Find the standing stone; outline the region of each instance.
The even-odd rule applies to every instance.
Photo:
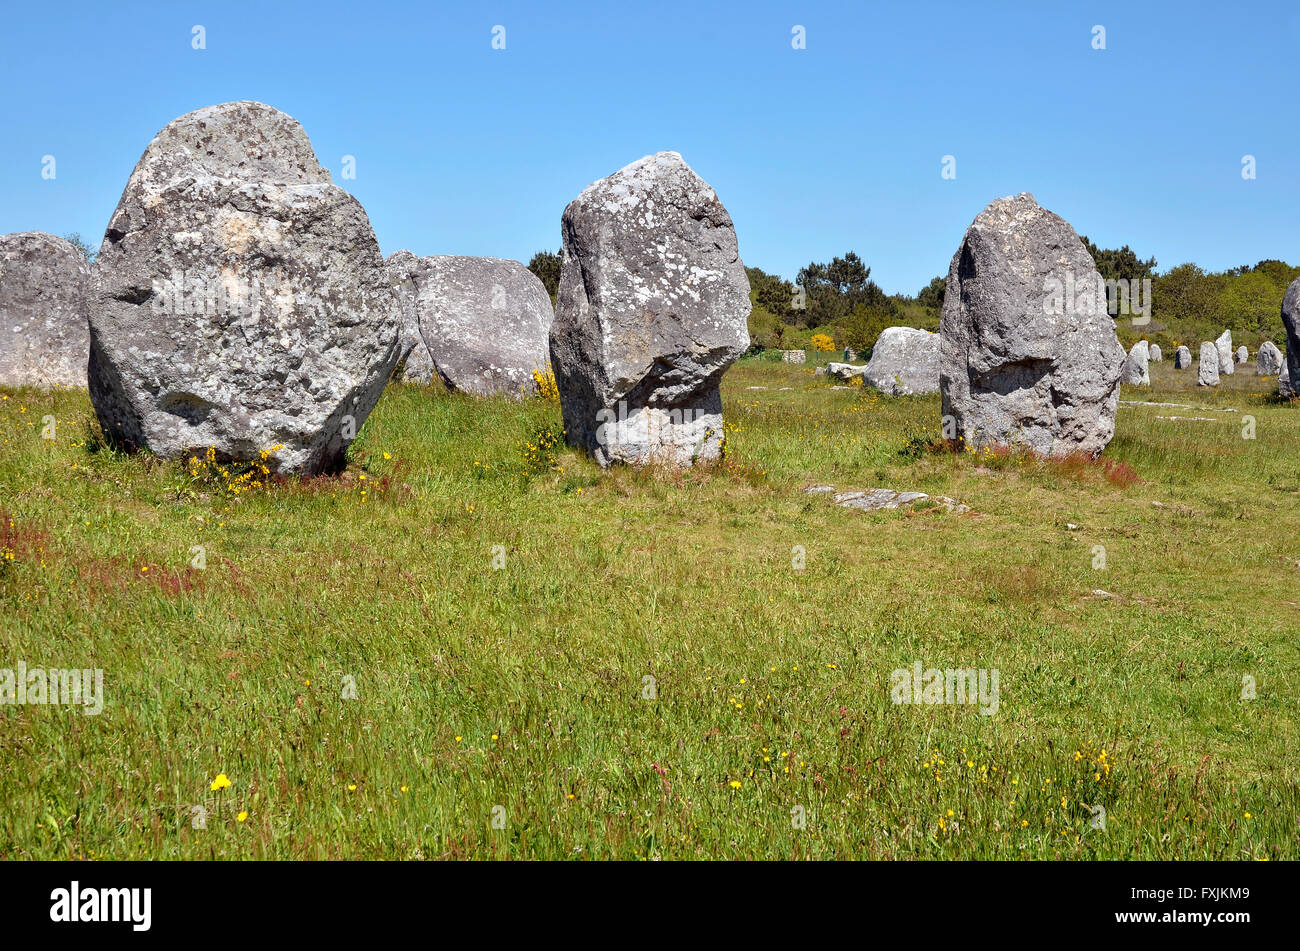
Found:
[[[1290,371],[1288,361],[1284,360],[1279,373],[1279,396],[1289,399],[1295,397],[1295,392],[1290,383]]]
[[[1218,386],[1220,377],[1220,362],[1221,356],[1216,343],[1202,341],[1198,365],[1198,385],[1205,386]]]
[[[458,256],[434,256],[418,258],[413,255],[400,261],[413,284],[420,340],[434,370],[447,389],[479,396],[503,395],[518,398],[537,393],[536,373],[544,372],[548,365],[549,332],[554,318],[549,296],[542,281],[519,262],[505,259]]]
[[[802,349],[797,350],[781,350],[783,362],[795,364],[803,364],[807,362],[807,352]]]
[[[1260,346],[1257,356],[1257,375],[1265,375],[1274,376],[1280,373],[1284,360],[1283,355],[1272,341],[1266,341]]]
[[[940,376],[945,434],[953,428],[968,446],[1016,443],[1042,455],[1099,454],[1113,436],[1124,354],[1106,307],[1105,285],[1082,241],[1066,221],[1041,207],[1028,193],[993,201],[972,223],[952,260],[940,321]]]
[[[1235,362],[1239,364],[1246,363],[1248,360],[1248,350],[1246,346],[1243,345],[1238,347],[1235,356]]]
[[[895,396],[929,394],[939,391],[939,334],[909,327],[891,327],[882,331],[874,345],[871,358],[863,372],[864,382],[881,391]]]
[[[89,347],[87,296],[90,268],[83,254],[68,241],[39,231],[0,235],[0,386],[86,387]]]
[[[1192,363],[1192,357],[1190,349],[1186,346],[1180,346],[1176,349],[1174,364],[1174,369],[1186,369],[1190,367]]]
[[[412,271],[419,261],[418,257],[408,250],[399,250],[388,257],[385,263],[399,303],[401,317],[400,358],[392,379],[397,381],[427,385],[433,381],[434,368],[428,349],[420,335],[418,313],[418,295],[412,275]]]
[[[1300,380],[1300,278],[1296,278],[1289,286],[1284,296],[1281,308],[1281,315],[1286,335],[1285,366],[1283,372],[1286,378],[1284,382],[1280,376],[1280,394],[1288,398],[1295,394],[1290,381]]]
[[[185,456],[214,446],[218,459],[253,460],[279,444],[266,463],[276,472],[313,474],[342,468],[347,446],[374,407],[400,356],[400,306],[367,216],[356,199],[332,183],[299,123],[265,104],[243,101],[203,108],[172,121],[150,143],[132,173],[108,228],[95,270],[90,309],[89,391],[106,438],[128,448],[146,448],[163,457]]]
[[[1149,348],[1149,358],[1150,362],[1162,362],[1163,358],[1162,350],[1158,344],[1151,344]]]
[[[658,461],[680,466],[721,456],[724,435],[719,384],[726,369],[748,348],[749,289],[732,220],[715,193],[675,152],[662,152],[641,159],[586,188],[563,212],[563,263],[550,346],[568,442],[590,452],[602,466],[619,461],[638,465]]]
[[[1215,345],[1218,356],[1218,370],[1220,374],[1232,375],[1235,371],[1231,331],[1226,329],[1215,341]]]
[[[1130,385],[1141,386],[1150,386],[1149,365],[1149,344],[1146,340],[1142,340],[1133,346],[1125,363],[1123,382]]]

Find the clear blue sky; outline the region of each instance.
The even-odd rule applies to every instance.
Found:
[[[97,244],[135,161],[154,134],[172,118],[205,105],[239,99],[260,99],[303,123],[323,164],[364,203],[385,254],[397,250],[528,258],[537,249],[558,247],[560,212],[583,186],[650,152],[676,149],[716,189],[735,219],[743,260],[790,278],[806,262],[856,249],[884,289],[913,293],[946,268],[966,225],[993,198],[1026,190],[1104,246],[1128,243],[1166,268],[1189,259],[1215,270],[1272,257],[1300,264],[1300,4],[1273,0],[1246,5],[1169,2],[882,3],[656,2],[643,4],[510,2],[110,3],[6,3],[0,23],[0,231],[79,232]],[[194,24],[206,27],[206,51],[190,48]],[[806,27],[807,50],[790,48],[794,25]],[[356,156],[356,180],[340,177],[343,155]],[[1106,26],[1106,51],[1092,50],[1092,27]],[[41,179],[42,156],[55,155],[57,178]],[[944,155],[956,156],[956,180],[940,178]],[[506,27],[506,50],[492,50],[492,27]],[[1245,154],[1256,156],[1257,179],[1240,176]]]

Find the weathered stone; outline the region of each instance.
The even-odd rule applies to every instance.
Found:
[[[434,377],[434,368],[427,347],[420,335],[419,326],[417,293],[412,275],[413,269],[420,259],[409,250],[399,250],[388,257],[385,263],[397,296],[401,317],[400,358],[392,379],[397,381],[429,385]]]
[[[830,377],[842,381],[847,381],[855,377],[861,376],[866,367],[837,362],[832,362],[826,365],[826,374]]]
[[[1235,355],[1235,362],[1239,364],[1247,362],[1248,358],[1248,350],[1246,346],[1242,345],[1237,348]]]
[[[1157,344],[1152,343],[1149,348],[1149,358],[1150,362],[1162,362],[1163,358],[1162,348]]]
[[[864,382],[883,392],[897,396],[936,393],[939,389],[939,334],[909,327],[890,327],[881,332],[874,345],[871,358],[863,373]]]
[[[1192,363],[1192,355],[1190,349],[1186,346],[1179,346],[1176,351],[1175,355],[1174,364],[1174,369],[1186,369],[1190,367]]]
[[[540,279],[519,262],[507,259],[459,256],[418,257],[401,260],[413,285],[420,338],[433,370],[448,389],[478,396],[503,395],[518,398],[537,392],[536,373],[545,372],[549,361],[549,334],[553,316],[549,295]]]
[[[198,110],[170,122],[148,146],[131,175],[111,221],[95,268],[90,307],[89,391],[106,437],[129,448],[146,448],[161,456],[180,456],[214,447],[218,458],[254,459],[277,444],[267,463],[277,472],[314,473],[341,468],[347,447],[377,401],[400,356],[400,305],[366,214],[356,199],[332,183],[300,125],[287,115],[257,102],[233,102]]]
[[[39,231],[0,235],[0,386],[86,387],[89,349],[87,294],[90,269],[84,255],[68,241]]]
[[[854,363],[861,358],[858,351],[854,349],[846,347],[843,352],[843,360],[847,363]]]
[[[1217,344],[1210,342],[1202,342],[1198,364],[1198,385],[1207,386],[1217,386],[1220,378],[1220,363],[1221,359]]]
[[[720,456],[724,435],[719,384],[724,372],[748,346],[749,287],[731,218],[713,190],[674,152],[663,152],[643,158],[588,187],[566,207],[562,220],[563,263],[550,349],[569,443],[589,451],[600,464],[663,462],[679,466]]]
[[[1226,329],[1214,342],[1218,356],[1218,370],[1220,374],[1232,375],[1235,371],[1231,331]]]
[[[944,412],[967,445],[1020,444],[1042,455],[1099,454],[1113,436],[1124,355],[1106,307],[1105,285],[1083,243],[1066,221],[1039,206],[1031,194],[994,200],[972,223],[952,260],[941,318],[940,343],[940,382]]]
[[[1266,341],[1260,346],[1257,356],[1257,375],[1264,375],[1275,376],[1280,373],[1285,358],[1272,341]]]
[[[1125,362],[1123,382],[1130,385],[1143,386],[1150,386],[1149,365],[1149,344],[1146,340],[1142,340],[1133,346]]]
[[[1281,308],[1281,315],[1286,334],[1286,348],[1283,372],[1279,379],[1279,391],[1282,396],[1289,398],[1293,397],[1295,392],[1290,381],[1300,381],[1300,278],[1296,278],[1289,286],[1284,296]]]
[[[802,364],[807,363],[807,351],[801,349],[797,350],[782,350],[782,361],[787,363]]]
[[[833,495],[832,500],[836,505],[866,511],[877,511],[898,509],[903,507],[934,509],[941,508],[957,514],[964,514],[970,511],[968,506],[946,496],[930,496],[926,493],[888,489],[869,489],[871,490],[841,492]],[[919,503],[931,503],[923,506]]]

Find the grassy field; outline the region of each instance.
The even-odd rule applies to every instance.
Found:
[[[85,393],[5,391],[0,402],[0,549],[1,667],[103,668],[105,707],[98,717],[68,706],[0,706],[0,858],[1296,858],[1300,853],[1300,409],[1277,403],[1251,367],[1208,393],[1167,361],[1154,367],[1152,389],[1123,396],[1197,407],[1121,406],[1116,440],[1093,466],[936,451],[939,397],[895,398],[827,385],[805,367],[747,358],[725,377],[728,457],[720,466],[684,473],[600,469],[558,446],[558,405],[473,400],[418,387],[391,386],[364,428],[341,478],[286,483],[103,450]],[[998,670],[1000,706],[990,717],[967,705],[894,705],[890,672],[915,664]],[[973,510],[859,513],[802,490],[813,484],[911,489],[957,498]],[[55,439],[41,439],[44,416],[56,417]]]

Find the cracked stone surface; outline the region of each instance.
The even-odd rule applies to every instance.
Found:
[[[590,453],[602,466],[617,462],[639,465],[655,462],[683,466],[720,456],[724,437],[719,383],[726,369],[748,348],[749,287],[731,218],[716,194],[675,152],[661,152],[639,160],[587,187],[564,211],[562,271],[549,345],[569,443]]]
[[[1104,283],[1084,245],[1070,225],[1025,194],[995,200],[974,219],[951,262],[940,328],[940,385],[944,416],[954,420],[956,433],[968,446],[1021,445],[1040,455],[1057,456],[1079,451],[1096,457],[1113,437],[1124,354],[1106,307]]]
[[[400,356],[401,306],[365,210],[319,165],[307,135],[294,119],[264,104],[244,101],[203,108],[172,121],[150,142],[131,175],[109,225],[94,273],[90,303],[89,393],[108,439],[169,458],[215,447],[219,459],[257,459],[261,451],[282,445],[268,460],[274,471],[310,474],[341,468],[347,447],[378,400]]]

